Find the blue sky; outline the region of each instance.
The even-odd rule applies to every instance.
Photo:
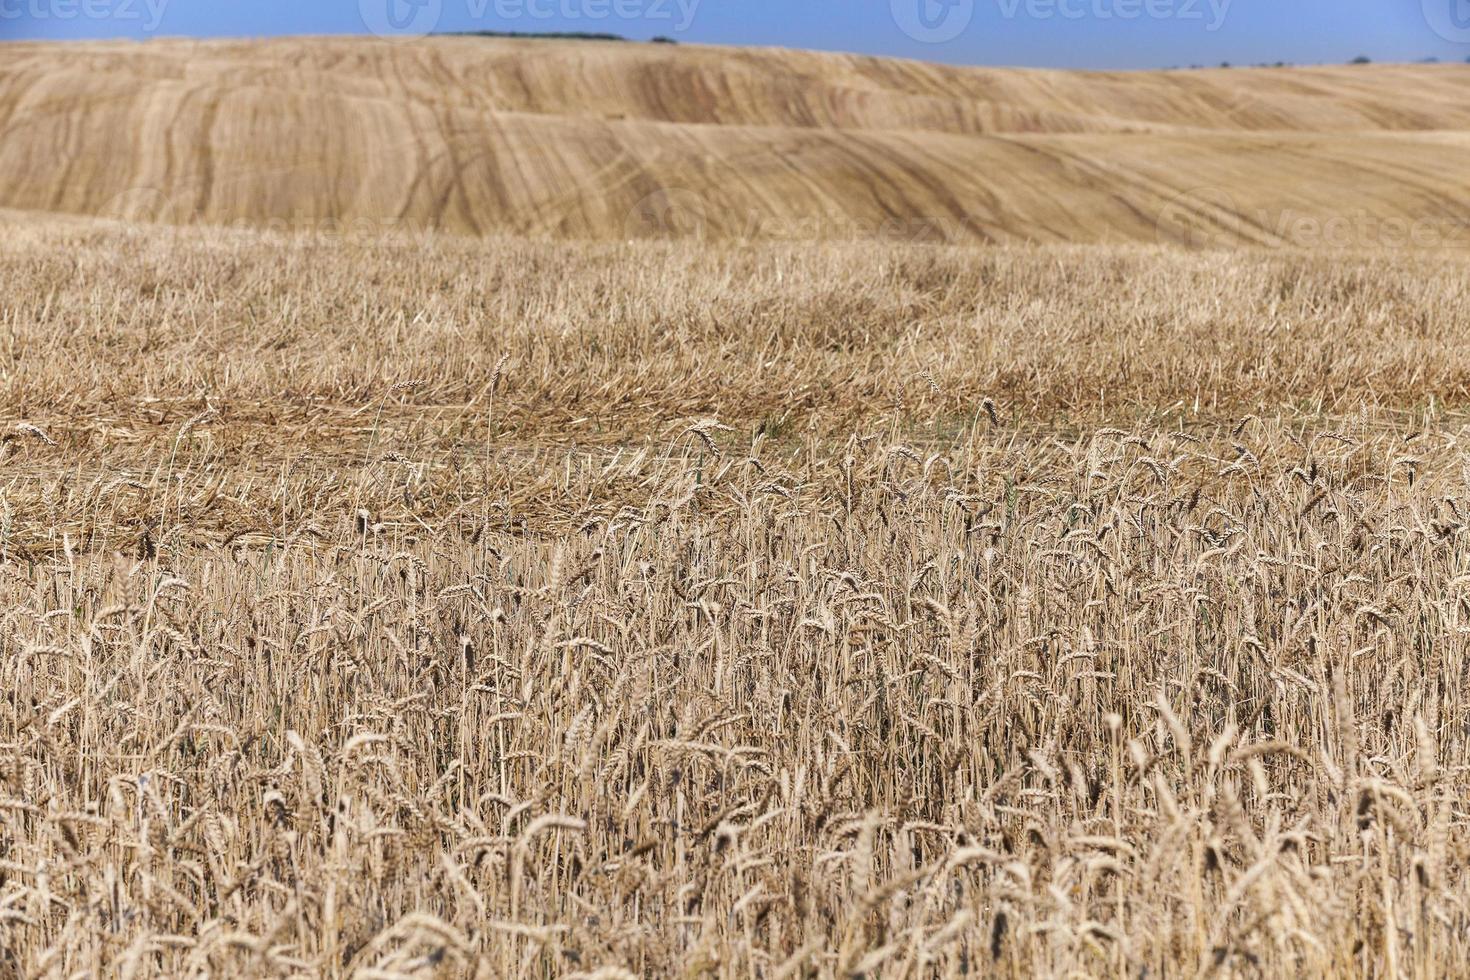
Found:
[[[663,34],[685,42],[789,46],[883,54],[967,64],[1113,68],[1259,62],[1336,63],[1364,54],[1381,61],[1412,61],[1430,57],[1458,61],[1470,59],[1470,0],[0,0],[0,39],[53,39],[114,37],[398,33],[469,30],[612,32],[639,39]]]

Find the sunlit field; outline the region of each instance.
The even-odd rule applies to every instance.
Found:
[[[1468,970],[1466,669],[1470,638],[1464,258],[1452,252],[1184,252],[1151,247],[958,249],[862,244],[581,243],[281,235],[79,222],[17,225],[0,246],[0,405],[0,975],[665,976],[1464,975]]]

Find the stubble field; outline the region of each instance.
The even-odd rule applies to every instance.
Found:
[[[1470,644],[1464,259],[1456,254],[1173,251],[1147,248],[965,248],[353,239],[81,223],[17,224],[0,247],[0,406],[0,973],[23,975],[675,976],[1460,975],[1469,971],[1466,654]]]

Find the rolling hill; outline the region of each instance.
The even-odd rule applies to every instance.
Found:
[[[1110,73],[954,68],[916,62],[781,50],[440,36],[400,43],[357,38],[8,44],[0,68],[0,205],[13,221],[38,214],[87,215],[171,223],[605,239],[682,235],[761,239],[883,239],[989,242],[1158,242],[1365,247],[1399,243],[1433,247],[1470,246],[1470,66],[1433,65]]]

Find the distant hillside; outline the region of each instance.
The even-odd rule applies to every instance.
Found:
[[[435,229],[476,235],[505,233],[593,238],[696,234],[716,238],[903,238],[987,242],[1013,241],[1366,244],[1394,235],[1430,247],[1451,244],[1470,218],[1470,68],[1463,64],[1115,73],[956,68],[909,61],[779,50],[456,36],[397,42],[352,38],[5,45],[0,68],[0,208],[193,223],[240,223],[302,228]]]

